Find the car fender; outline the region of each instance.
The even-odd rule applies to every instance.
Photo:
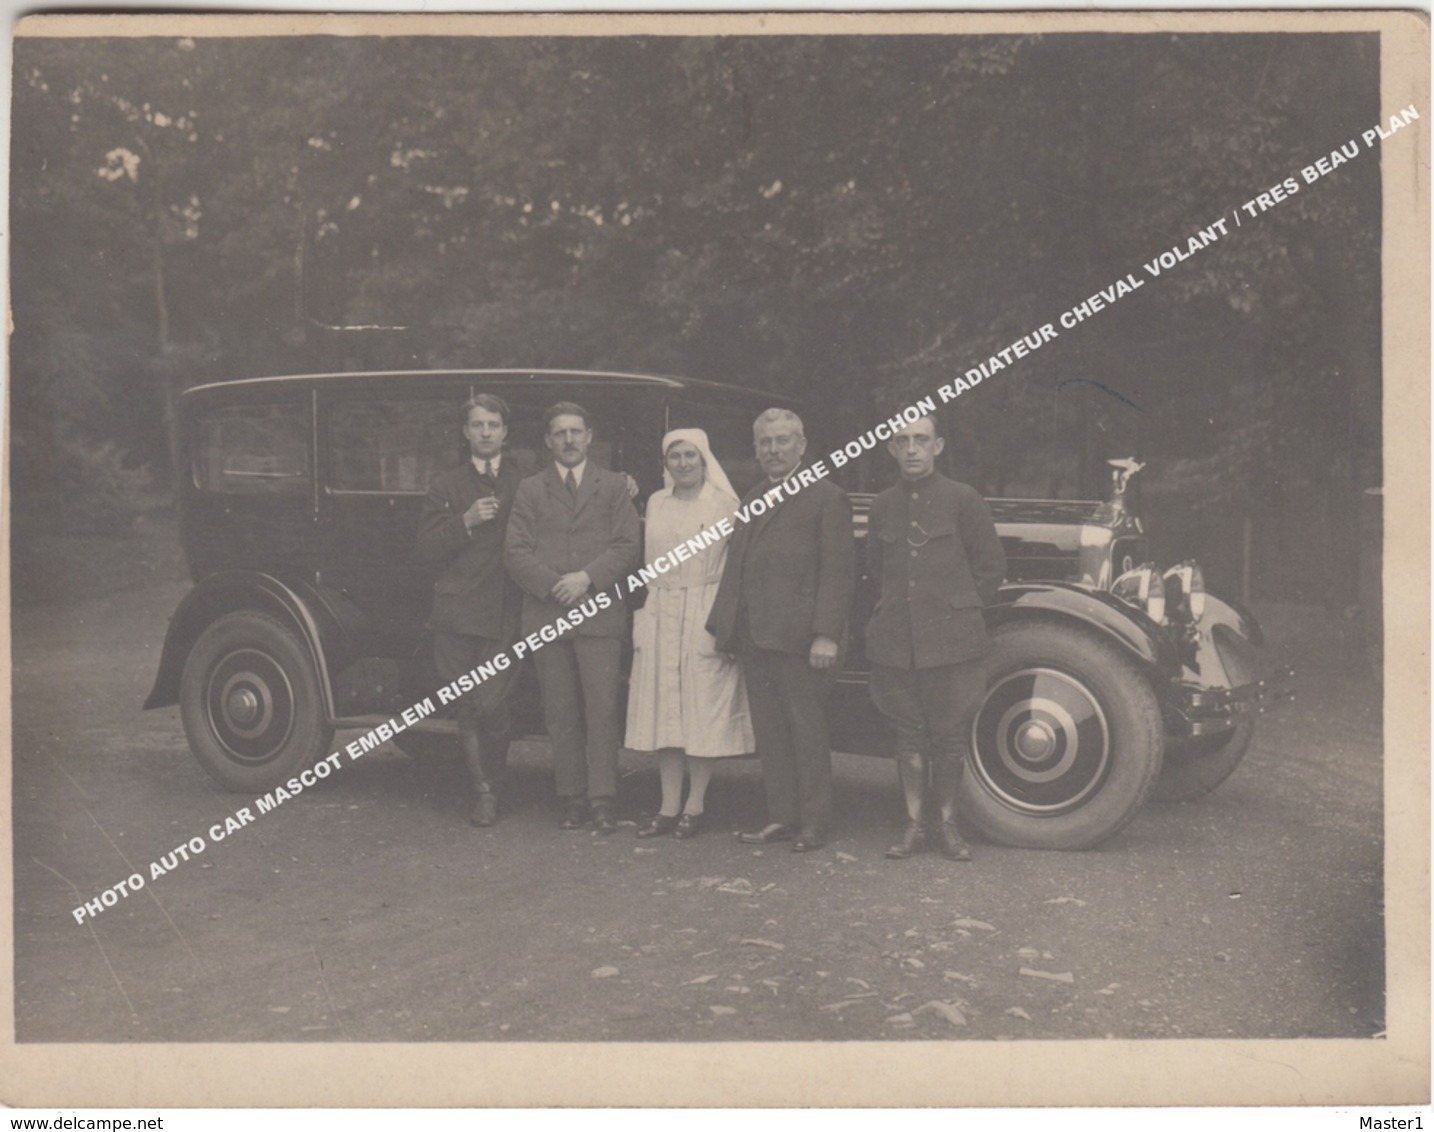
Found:
[[[1182,651],[1183,670],[1180,678],[1183,684],[1202,689],[1232,688],[1243,682],[1229,671],[1232,661],[1242,671],[1263,676],[1268,674],[1269,663],[1264,653],[1264,632],[1252,613],[1237,604],[1207,593],[1203,612],[1189,647]]]
[[[203,631],[219,617],[240,610],[258,610],[272,614],[295,630],[311,651],[319,681],[325,715],[330,722],[336,717],[331,676],[340,671],[356,656],[354,625],[330,595],[306,581],[257,571],[235,570],[218,572],[201,579],[185,597],[169,621],[155,684],[143,706],[147,710],[177,704],[182,674],[188,654]]]
[[[1060,582],[1025,582],[1001,587],[996,603],[986,609],[987,626],[992,629],[1014,621],[1037,618],[1073,623],[1117,645],[1159,684],[1179,675],[1182,667],[1177,648],[1169,633],[1139,610],[1105,592],[1076,584]]]

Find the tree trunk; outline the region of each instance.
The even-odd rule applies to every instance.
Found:
[[[157,357],[155,367],[162,418],[165,431],[171,476],[177,479],[181,461],[175,376],[170,363],[172,349],[165,260],[160,194],[156,177],[154,238],[152,242],[153,254],[153,281],[156,318],[156,339]]]

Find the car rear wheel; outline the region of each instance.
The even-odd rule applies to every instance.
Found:
[[[970,768],[962,785],[961,812],[988,839],[1016,847],[1069,850],[1090,848],[1119,831],[1133,818],[1160,773],[1164,730],[1158,703],[1145,675],[1115,647],[1076,628],[1043,621],[1005,625],[993,634],[987,695],[974,723]]]
[[[202,767],[226,788],[238,791],[268,791],[314,763],[326,753],[333,734],[325,722],[318,679],[309,650],[295,633],[267,613],[243,610],[220,617],[199,636],[186,661],[180,688],[181,719],[192,751]]]

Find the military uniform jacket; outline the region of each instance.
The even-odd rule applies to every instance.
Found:
[[[434,584],[434,603],[428,625],[432,630],[467,634],[508,642],[516,638],[522,596],[507,574],[503,561],[505,532],[520,476],[510,457],[503,456],[496,477],[482,475],[470,460],[433,478],[423,504],[418,533],[418,557],[442,570]],[[478,498],[495,495],[500,502],[497,517],[468,530],[462,516]]]
[[[506,536],[505,557],[509,572],[524,592],[520,632],[528,635],[563,616],[569,610],[550,597],[553,587],[563,575],[584,570],[592,581],[590,593],[579,604],[601,591],[608,590],[638,564],[641,552],[641,528],[624,476],[588,462],[575,496],[568,489],[552,463],[519,483]],[[582,621],[574,631],[583,636],[620,637],[628,634],[628,612],[622,600],[614,600],[611,606]]]
[[[855,551],[850,504],[844,491],[824,478],[806,486],[791,497],[783,496],[774,508],[737,529],[731,543],[725,568],[707,625],[722,652],[734,652],[748,641],[760,649],[807,655],[817,635],[843,642],[855,587]],[[743,502],[750,502],[773,487],[765,480]]]
[[[871,505],[866,546],[868,572],[878,587],[879,599],[866,630],[866,655],[871,662],[901,668],[930,668],[980,657],[990,646],[980,609],[994,601],[1005,572],[1005,556],[986,502],[975,489],[934,473],[915,483],[903,481],[877,496]]]

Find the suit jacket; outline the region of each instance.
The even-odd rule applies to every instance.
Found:
[[[844,491],[825,478],[803,488],[793,496],[783,496],[774,508],[737,529],[733,537],[721,581],[707,624],[720,649],[731,653],[748,641],[762,649],[807,655],[816,636],[843,641],[855,588],[855,553],[850,504]],[[766,480],[747,496],[747,503],[773,488]]]
[[[877,496],[871,506],[866,543],[867,570],[878,587],[879,599],[866,630],[866,655],[872,662],[902,668],[928,668],[973,659],[987,652],[989,641],[980,609],[994,602],[1007,564],[987,503],[974,488],[935,473],[913,484],[904,481]]]
[[[504,540],[511,507],[521,476],[511,457],[504,455],[496,477],[481,475],[470,460],[433,478],[423,505],[418,532],[418,555],[424,562],[443,569],[435,582],[433,608],[428,624],[430,629],[481,636],[507,642],[516,640],[522,596],[504,567]],[[465,512],[480,497],[497,496],[500,508],[496,517],[468,531],[462,519]]]
[[[626,477],[588,462],[574,499],[552,464],[518,484],[504,546],[507,569],[524,593],[520,632],[530,634],[568,611],[550,596],[553,587],[563,574],[584,570],[592,580],[591,594],[608,589],[638,564],[641,546],[640,523],[628,493]],[[628,633],[627,607],[620,600],[579,624],[576,633],[589,636],[622,637]]]

